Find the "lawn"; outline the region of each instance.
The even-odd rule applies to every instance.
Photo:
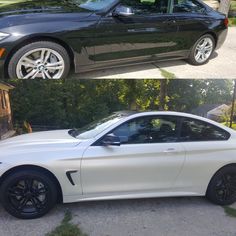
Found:
[[[232,125],[232,129],[236,130],[236,123],[233,123]],[[229,121],[228,123],[225,122],[221,124],[224,125],[228,127],[229,127]]]
[[[234,18],[229,18],[229,25],[232,26],[236,26],[236,17],[232,17]]]
[[[26,0],[0,0],[0,7],[12,4],[17,3],[23,2]]]

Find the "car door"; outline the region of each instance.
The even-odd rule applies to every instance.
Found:
[[[161,192],[170,191],[178,175],[179,175],[185,159],[185,153],[181,145],[176,142],[178,133],[178,119],[169,116],[157,117],[152,116],[133,119],[121,125],[110,132],[121,140],[121,146],[104,146],[102,142],[103,138],[86,150],[83,156],[81,170],[83,193],[86,195],[110,195],[149,192]]]
[[[209,123],[203,121],[190,118],[184,118],[182,121],[180,136],[180,140],[186,152],[186,161],[180,176],[176,183],[176,187],[184,189],[189,192],[201,193],[205,194],[206,189],[212,176],[223,166],[227,164],[227,161],[235,156],[235,151],[232,147],[232,143],[228,140],[230,136],[228,132],[220,128]]]
[[[178,28],[178,33],[176,37],[178,41],[178,50],[182,51],[186,50],[188,51],[200,37],[205,33],[210,30],[208,25],[210,24],[210,20],[209,16],[205,13],[205,8],[202,4],[195,0],[171,0],[172,2],[170,11],[175,19],[176,23],[176,25]]]
[[[109,62],[114,64],[123,60],[128,61],[134,61],[155,59],[158,56],[162,55],[168,57],[170,52],[175,51],[177,43],[176,39],[177,29],[173,15],[168,13],[169,5],[169,1],[165,0],[135,0],[131,1],[122,1],[123,3],[119,5],[107,15],[102,17],[100,22],[97,27],[95,53],[95,61],[98,63]],[[115,15],[113,12],[118,12],[122,11],[122,8],[129,9],[132,13],[128,16]]]

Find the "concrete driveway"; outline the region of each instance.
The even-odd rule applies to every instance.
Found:
[[[27,221],[19,220],[10,216],[0,208],[0,235],[15,236],[43,236],[57,226],[63,218],[64,214],[67,209],[71,211],[73,218],[73,223],[79,226],[81,230],[91,236],[182,236],[236,236],[236,218],[230,217],[225,214],[223,208],[212,204],[203,198],[160,198],[158,199],[124,200],[120,201],[92,202],[61,205],[57,206],[50,214],[40,219]]]
[[[190,65],[183,60],[168,61],[142,65],[130,66],[103,70],[95,71],[87,73],[82,73],[77,75],[73,75],[73,78],[81,78],[115,79],[120,79],[131,78],[136,79],[159,78],[163,78],[163,75],[161,73],[160,68],[165,70],[175,75],[176,78],[191,79],[236,79],[236,27],[230,27],[227,39],[222,48],[221,48],[213,54],[213,58],[205,65],[201,66],[194,66]]]

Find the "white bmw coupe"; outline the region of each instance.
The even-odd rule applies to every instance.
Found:
[[[236,132],[211,120],[188,114],[172,112],[147,112],[143,113],[131,112],[118,112],[100,121],[94,123],[80,130],[65,130],[34,133],[16,137],[0,142],[0,200],[6,210],[15,217],[29,219],[40,217],[45,214],[59,201],[66,203],[72,202],[98,200],[179,196],[205,196],[214,203],[222,205],[231,204],[236,201]]]

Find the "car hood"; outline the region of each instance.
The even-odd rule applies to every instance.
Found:
[[[0,150],[6,149],[19,148],[17,149],[32,148],[42,148],[50,146],[65,147],[72,147],[77,145],[81,142],[79,140],[71,136],[68,132],[70,130],[57,130],[59,131],[54,131],[38,132],[30,134],[20,135],[0,142]]]
[[[63,0],[24,0],[20,0],[16,3],[12,3],[6,4],[0,3],[0,27],[2,28],[13,25],[17,25],[18,20],[20,25],[21,23],[26,24],[30,22],[46,22],[49,20],[53,20],[58,21],[60,17],[66,20],[68,18],[74,17],[78,21],[84,18],[86,18],[93,14],[93,12],[82,8],[76,5],[71,3],[70,0],[67,1]],[[71,13],[75,13],[72,16]],[[63,16],[61,15],[63,12]]]

